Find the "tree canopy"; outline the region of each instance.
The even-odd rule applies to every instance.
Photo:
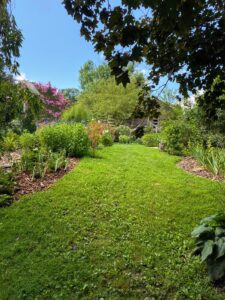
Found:
[[[188,90],[194,92],[199,89],[209,89],[214,79],[219,75],[224,77],[225,53],[225,2],[220,0],[204,0],[200,1],[192,0],[187,1],[179,0],[134,0],[121,0],[119,5],[115,5],[113,0],[64,0],[63,3],[67,11],[75,20],[81,24],[81,33],[85,38],[93,43],[97,52],[103,52],[118,82],[125,84],[129,81],[128,71],[126,70],[127,64],[131,61],[139,62],[144,61],[152,67],[148,78],[157,85],[161,76],[168,76],[169,80],[177,81],[180,85],[180,92],[187,97]]]
[[[60,91],[66,99],[72,102],[75,102],[77,99],[78,94],[79,96],[79,90],[76,88],[64,88],[66,89],[61,89]]]
[[[94,61],[88,60],[82,67],[80,70],[79,78],[81,89],[83,90],[88,87],[88,85],[92,84],[92,83],[101,79],[107,79],[111,76],[111,72],[110,67],[106,64],[102,64],[98,66],[95,66],[93,62]]]
[[[6,69],[13,73],[17,73],[19,65],[17,59],[20,54],[19,50],[22,43],[23,37],[21,32],[18,28],[14,17],[12,14],[10,6],[10,0],[0,0],[0,73],[1,76]]]
[[[92,114],[95,118],[103,120],[112,120],[116,123],[120,123],[130,118],[138,102],[140,90],[134,81],[128,84],[127,84],[126,88],[121,85],[123,84],[117,85],[114,77],[111,77],[107,79],[102,79],[97,81],[88,87],[78,98],[78,103],[82,103]]]

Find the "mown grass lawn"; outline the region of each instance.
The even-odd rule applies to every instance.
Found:
[[[224,299],[223,295],[217,291],[209,284],[205,267],[200,263],[199,258],[191,256],[193,245],[190,233],[200,219],[216,212],[221,204],[219,200],[223,198],[217,183],[185,173],[176,166],[177,158],[140,145],[115,145],[99,151],[98,158],[84,158],[75,170],[68,174],[47,191],[25,197],[10,207],[0,210],[0,299],[133,299]]]

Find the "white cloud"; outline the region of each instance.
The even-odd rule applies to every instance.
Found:
[[[19,82],[19,81],[23,81],[27,79],[26,76],[26,74],[22,72],[20,74],[15,76],[15,80]]]

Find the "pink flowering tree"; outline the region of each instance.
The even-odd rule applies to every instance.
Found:
[[[63,111],[69,103],[68,102],[64,97],[62,93],[60,93],[58,89],[52,86],[50,82],[48,84],[34,83],[33,84],[40,94],[43,102],[44,102],[45,112],[45,116],[48,118],[54,119],[58,119]]]

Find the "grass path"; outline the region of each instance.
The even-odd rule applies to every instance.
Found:
[[[223,299],[224,297],[209,284],[204,266],[194,257],[190,255],[193,245],[190,232],[200,219],[216,212],[219,207],[219,191],[217,183],[190,175],[176,167],[177,158],[161,153],[157,150],[138,145],[116,145],[99,151],[100,159],[84,158],[75,170],[68,174],[47,191],[25,197],[10,207],[0,210],[0,299],[105,299],[195,299]]]

